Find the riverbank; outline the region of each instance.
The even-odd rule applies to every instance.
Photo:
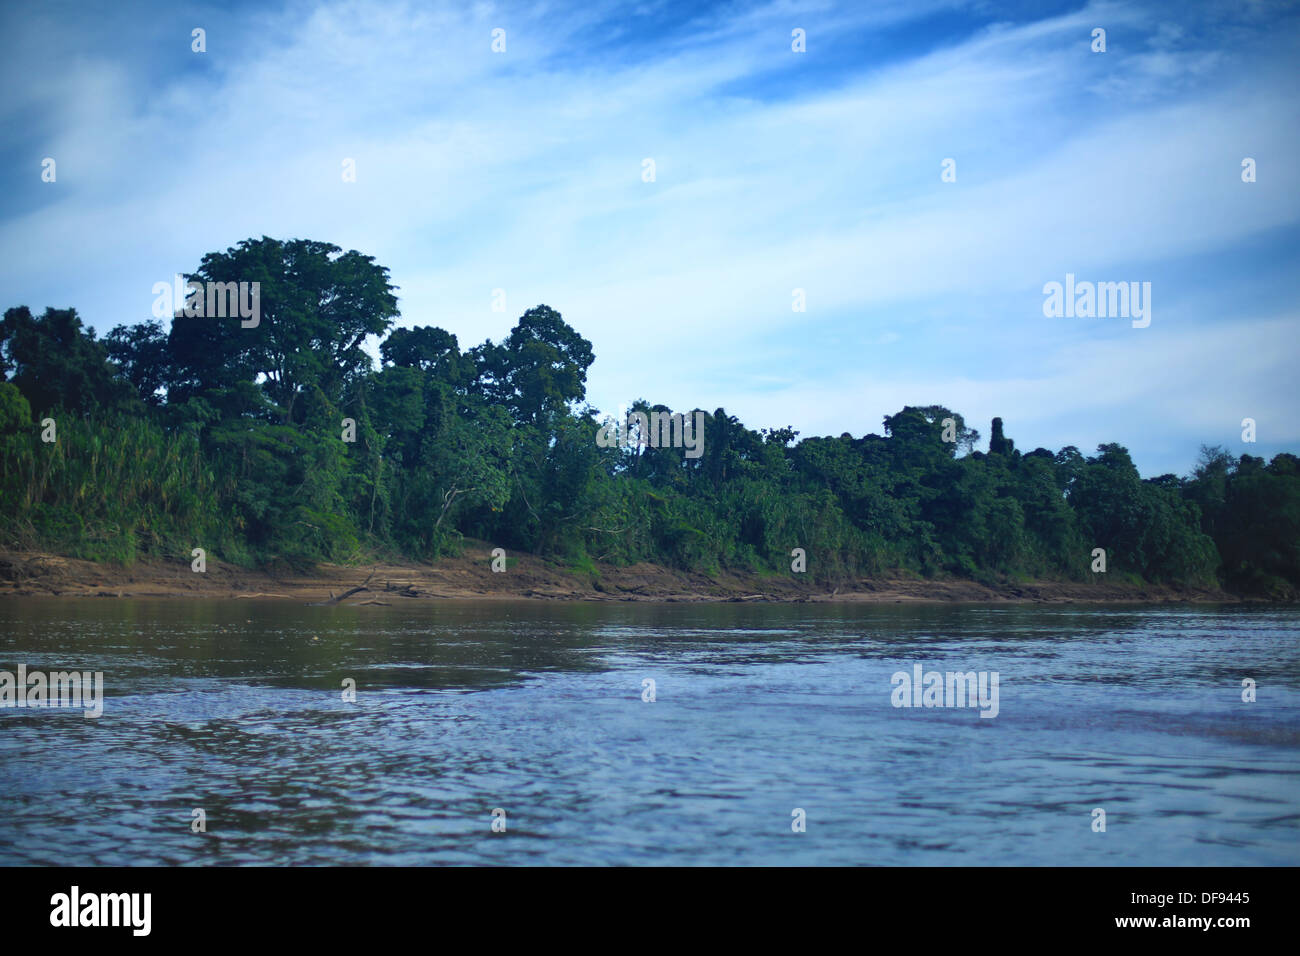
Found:
[[[531,555],[511,556],[505,572],[492,572],[490,550],[484,545],[429,564],[384,562],[356,567],[321,565],[307,572],[271,569],[251,570],[210,560],[204,573],[196,573],[183,561],[143,561],[127,568],[37,552],[0,552],[0,596],[281,599],[313,603],[379,605],[424,599],[459,600],[525,599],[546,600],[683,602],[755,602],[1000,603],[1236,602],[1239,598],[1215,589],[1185,590],[1102,579],[1085,582],[1045,582],[988,586],[966,580],[932,580],[899,576],[846,581],[828,587],[799,576],[686,573],[644,563],[628,567],[598,566],[596,573],[577,570]]]

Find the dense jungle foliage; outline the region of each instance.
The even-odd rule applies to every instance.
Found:
[[[176,312],[167,329],[159,320],[115,328],[101,340],[69,309],[9,308],[0,327],[1,545],[122,562],[153,555],[188,560],[193,546],[235,563],[350,561],[381,555],[426,559],[457,551],[465,537],[546,556],[598,574],[595,562],[650,562],[685,569],[791,574],[791,550],[806,549],[808,577],[825,582],[903,572],[998,581],[1092,578],[1093,548],[1105,548],[1108,576],[1181,586],[1214,586],[1263,597],[1290,598],[1300,593],[1300,468],[1293,454],[1265,460],[1206,447],[1192,476],[1141,479],[1125,447],[1106,443],[1088,457],[1075,448],[1019,450],[994,418],[988,453],[973,450],[979,437],[954,410],[909,406],[883,420],[883,435],[802,438],[789,428],[751,430],[721,408],[705,415],[701,455],[680,447],[603,447],[595,440],[603,415],[583,402],[593,346],[546,305],[527,310],[506,339],[462,349],[455,336],[437,327],[394,328],[398,303],[387,271],[368,257],[326,243],[263,238],[203,257],[194,282],[261,282],[259,323]],[[378,368],[363,345],[380,339]],[[639,400],[632,409],[668,411]]]

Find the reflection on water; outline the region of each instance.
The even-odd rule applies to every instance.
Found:
[[[106,701],[98,721],[64,710],[0,710],[0,863],[185,864],[493,863],[584,864],[1300,864],[1300,618],[1295,609],[690,605],[410,602],[387,607],[307,607],[279,601],[0,601],[0,669],[104,671]],[[970,708],[892,708],[890,675],[919,663],[928,669],[999,672],[1001,712],[991,721]],[[508,832],[491,833],[491,810],[506,809]],[[1243,677],[1259,682],[1256,703],[1240,700]],[[1092,832],[1092,809],[1106,809],[1107,832]],[[207,833],[191,833],[193,809],[206,812]],[[794,808],[806,810],[807,832],[790,830]],[[344,679],[356,680],[356,702],[341,699]],[[642,702],[645,678],[655,680],[656,701]]]

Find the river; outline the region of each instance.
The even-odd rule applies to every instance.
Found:
[[[1271,865],[1300,863],[1300,614],[1295,607],[646,604],[403,601],[392,606],[312,607],[279,601],[86,599],[0,601],[0,670],[103,672],[102,716],[71,708],[0,708],[0,864],[280,864]],[[894,674],[910,674],[928,671],[997,675],[996,717],[989,706],[900,707]],[[1243,701],[1243,678],[1256,681],[1254,701]]]

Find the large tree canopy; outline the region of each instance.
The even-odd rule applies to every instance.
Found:
[[[559,313],[547,306],[542,305],[526,311],[505,341],[499,345],[486,344],[474,352],[485,396],[490,400],[508,407],[520,420],[535,424],[540,423],[545,415],[561,411],[572,402],[580,401],[585,397],[586,373],[594,359],[591,343],[566,324]]]
[[[299,403],[303,393],[318,389],[329,403],[340,405],[346,387],[370,371],[372,361],[362,346],[368,337],[387,332],[398,313],[395,289],[389,282],[387,269],[376,264],[373,258],[326,243],[302,240],[282,241],[265,238],[245,241],[225,252],[205,254],[197,271],[186,278],[203,283],[258,283],[260,313],[255,327],[236,316],[174,316],[168,343],[175,369],[175,402],[212,392],[221,395],[237,391],[241,383],[259,383],[284,422],[302,422],[304,413]]]

